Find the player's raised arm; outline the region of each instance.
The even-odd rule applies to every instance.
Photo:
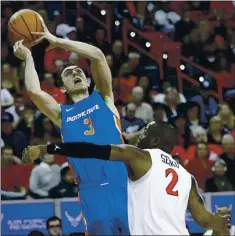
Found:
[[[201,196],[198,189],[197,183],[194,177],[192,177],[192,185],[189,198],[188,208],[194,219],[199,225],[205,229],[212,229],[217,232],[218,232],[223,235],[229,235],[229,229],[231,225],[230,223],[231,217],[230,215],[224,216],[222,217],[212,213],[206,209],[203,198]]]
[[[61,110],[59,104],[55,101],[53,97],[41,90],[39,79],[36,70],[35,71],[34,61],[30,50],[22,44],[23,40],[16,42],[14,46],[14,52],[16,56],[20,54],[22,55],[23,54],[25,58],[25,83],[27,92],[30,98],[42,113],[49,117],[56,125],[60,127],[61,125],[60,116]]]
[[[105,100],[108,99],[112,99],[113,102],[112,83],[112,77],[111,72],[108,65],[105,57],[101,50],[98,48],[93,46],[86,43],[64,39],[58,38],[53,35],[50,33],[45,25],[44,21],[42,19],[42,23],[44,28],[44,33],[31,32],[35,34],[43,36],[38,40],[47,39],[54,46],[58,47],[74,52],[80,56],[90,60],[91,62],[91,68],[92,76],[94,80],[96,85],[96,89],[101,95]]]
[[[94,80],[96,87],[96,89],[101,95],[104,99],[111,98],[113,102],[112,83],[112,77],[110,69],[108,65],[105,57],[102,51],[98,48],[93,46],[86,43],[75,41],[64,39],[58,39],[57,44],[59,47],[72,51],[76,53],[80,56],[89,59],[91,62],[91,67],[92,77]]]

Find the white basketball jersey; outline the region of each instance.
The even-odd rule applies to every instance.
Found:
[[[185,218],[191,186],[191,175],[168,154],[158,149],[154,149],[152,150],[148,150],[151,156],[152,161],[152,165],[149,171],[143,177],[136,181],[128,180],[128,213],[129,227],[131,235],[190,235],[186,227]]]

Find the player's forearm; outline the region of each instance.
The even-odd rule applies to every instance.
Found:
[[[203,213],[197,217],[199,218],[197,219],[195,219],[197,223],[205,229],[208,230],[218,231],[222,229],[218,229],[218,225],[220,225],[220,219],[221,221],[220,217],[208,211],[207,210],[207,214]]]
[[[58,47],[77,53],[80,56],[88,59],[92,61],[94,60],[98,60],[104,57],[104,56],[100,49],[98,49],[98,48],[83,42],[69,40],[65,39],[61,39],[59,38],[57,42]]]
[[[31,94],[37,94],[41,92],[41,89],[39,80],[35,67],[33,58],[31,54],[26,56],[25,67],[25,81],[26,89],[30,97]]]
[[[69,142],[71,143],[58,143],[46,145],[40,145],[38,146],[41,152],[42,153],[55,154],[67,156],[75,158],[95,158],[104,160],[108,160],[110,159],[111,151],[111,145],[98,145],[90,143],[82,142],[73,142],[75,143]]]

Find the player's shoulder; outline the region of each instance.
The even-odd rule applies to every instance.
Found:
[[[165,155],[171,158],[172,158],[171,155],[167,153],[160,149],[157,148],[153,149],[144,149],[150,153],[150,155],[154,156],[158,156]]]

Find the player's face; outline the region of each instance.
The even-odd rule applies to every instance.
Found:
[[[137,147],[142,149],[153,148],[156,140],[155,136],[153,136],[151,130],[151,125],[152,127],[155,123],[156,122],[153,122],[149,123],[146,127],[144,132],[138,139],[136,145]]]
[[[69,94],[76,92],[87,91],[87,90],[89,86],[87,79],[83,71],[83,70],[76,66],[71,66],[66,68],[65,68],[61,75],[63,83],[63,86],[66,92]]]

